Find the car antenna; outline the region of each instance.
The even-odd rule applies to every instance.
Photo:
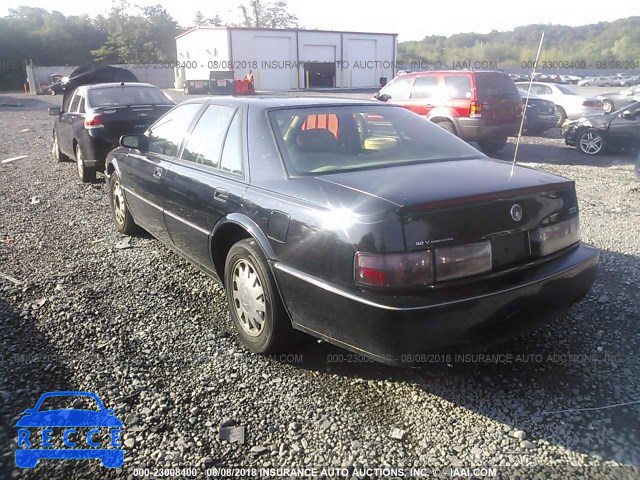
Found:
[[[530,77],[527,93],[521,117],[521,121],[518,133],[511,170],[509,178],[509,182],[510,182],[514,172],[514,168],[516,164],[517,155],[518,153],[520,140],[524,125],[526,111],[528,107],[529,98],[533,80],[538,62],[544,38],[544,32],[543,30],[541,37]]]

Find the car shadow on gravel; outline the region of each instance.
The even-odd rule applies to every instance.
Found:
[[[19,468],[15,465],[14,454],[17,444],[17,432],[16,423],[22,416],[25,409],[33,408],[42,394],[51,391],[66,391],[83,390],[74,375],[70,362],[74,357],[73,353],[60,352],[49,342],[47,332],[41,329],[33,313],[39,308],[36,302],[23,310],[19,305],[27,299],[22,297],[22,292],[16,287],[12,289],[3,289],[0,284],[0,335],[2,347],[0,355],[0,393],[0,471],[13,479],[13,474],[21,478],[113,478],[117,476],[115,470],[108,470],[102,467],[99,460],[84,461],[66,460],[41,460],[34,468],[28,469]],[[36,449],[39,439],[31,442]],[[34,429],[39,433],[41,429]]]
[[[60,106],[62,102],[62,96],[48,96],[50,97],[19,94],[0,94],[0,111],[42,111],[54,106]]]
[[[417,367],[398,368],[364,360],[359,356],[325,343],[313,345],[309,342],[295,351],[303,360],[293,367],[359,379],[413,385],[422,391],[479,415],[504,424],[509,431],[523,430],[534,445],[523,444],[513,449],[513,455],[527,455],[530,449],[552,444],[587,455],[596,462],[610,460],[632,465],[640,465],[640,370],[638,325],[640,321],[640,294],[637,290],[637,283],[640,278],[640,257],[603,250],[597,280],[589,294],[562,317],[529,333],[482,352],[465,354],[453,351],[424,356],[424,363]],[[456,418],[451,418],[450,423],[455,426]]]

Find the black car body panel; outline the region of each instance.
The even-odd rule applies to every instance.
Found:
[[[556,108],[554,103],[548,100],[543,99],[530,93],[524,112],[525,117],[524,124],[524,130],[530,133],[542,133],[556,126],[558,120]],[[519,91],[524,103],[527,98],[527,92],[520,88]]]
[[[402,356],[445,346],[498,338],[484,328],[517,331],[554,316],[584,295],[593,282],[599,253],[580,242],[544,258],[532,256],[528,241],[531,230],[575,217],[579,211],[573,182],[565,178],[489,158],[433,124],[397,106],[333,99],[295,98],[250,98],[221,97],[187,101],[174,108],[145,134],[152,145],[157,142],[164,122],[183,116],[178,143],[162,153],[120,147],[109,153],[106,174],[119,176],[134,221],[214,278],[222,279],[226,249],[234,238],[253,237],[264,253],[294,327],[357,352],[363,352],[381,361],[404,363]],[[274,129],[288,126],[270,123],[273,111],[316,112],[344,107],[382,114],[391,109],[444,142],[454,142],[470,156],[351,170],[307,172],[293,171],[292,161],[283,150]],[[376,254],[422,252],[479,241],[490,242],[494,262],[489,273],[402,290],[361,287],[354,281],[354,256],[358,251]],[[234,111],[218,161],[197,153],[197,130],[210,108]],[[224,170],[227,145],[237,139],[235,169]],[[346,117],[339,113],[341,135],[347,135]],[[513,213],[516,203],[522,214],[518,219]]]
[[[606,140],[607,150],[621,152],[628,151],[632,151],[640,148],[640,102],[636,102],[621,109],[611,113],[580,119],[576,121],[567,123],[563,126],[562,133],[565,139],[566,144],[572,146],[576,146],[581,134],[588,129],[594,129],[602,133]]]

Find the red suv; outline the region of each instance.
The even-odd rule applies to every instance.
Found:
[[[517,134],[521,121],[522,103],[518,90],[513,81],[507,74],[497,71],[432,71],[411,73],[397,76],[374,96],[379,100],[400,105],[430,120],[467,141],[475,141],[486,154],[495,153],[505,145],[508,136]]]

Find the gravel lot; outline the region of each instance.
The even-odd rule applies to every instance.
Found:
[[[633,156],[613,155],[589,158],[565,147],[558,130],[543,137],[523,137],[518,162],[575,179],[580,201],[583,240],[601,249],[600,273],[590,294],[559,321],[486,352],[511,361],[488,361],[482,357],[444,359],[435,357],[418,369],[400,369],[357,360],[343,350],[311,340],[285,356],[254,356],[236,343],[223,292],[214,282],[149,236],[132,237],[130,248],[120,249],[109,211],[107,191],[102,179],[90,185],[79,182],[73,162],[58,164],[50,157],[52,121],[45,110],[61,98],[0,95],[0,160],[27,154],[27,158],[0,165],[0,271],[21,282],[0,278],[0,478],[133,478],[133,468],[197,467],[202,477],[211,466],[343,467],[362,474],[361,467],[439,467],[451,477],[451,467],[495,466],[500,478],[532,477],[546,467],[545,478],[640,478],[640,412],[639,324],[640,318],[640,184],[633,176]],[[125,466],[118,470],[105,470],[98,461],[43,461],[31,471],[15,468],[16,422],[44,391],[81,390],[96,392],[124,423]],[[245,443],[220,440],[221,425],[245,428]],[[356,478],[394,478],[393,472],[369,472]],[[515,148],[512,142],[499,157],[511,160]]]

